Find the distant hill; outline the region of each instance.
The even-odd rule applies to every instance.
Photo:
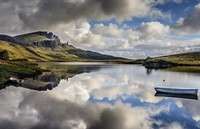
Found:
[[[36,32],[14,36],[14,37],[6,35],[0,35],[0,59],[7,60],[16,60],[37,61],[126,61],[124,62],[129,61],[128,59],[101,54],[96,52],[88,51],[76,48],[74,46],[67,44],[62,43],[59,38],[59,37],[55,35],[51,32],[37,31],[39,32]]]
[[[189,52],[187,53],[183,53],[171,55],[163,56],[154,58],[154,60],[162,60],[173,63],[180,65],[200,65],[200,52]]]
[[[183,53],[171,55],[162,56],[158,57],[150,58],[152,57],[145,58],[147,59],[133,61],[133,63],[142,64],[147,68],[150,69],[156,69],[167,68],[181,66],[200,66],[200,52],[189,52],[187,53]]]

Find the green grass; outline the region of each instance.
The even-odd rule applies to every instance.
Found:
[[[151,62],[155,63],[161,61],[166,61],[164,62],[172,63],[173,65],[172,67],[166,68],[163,70],[178,72],[196,73],[200,73],[200,52],[192,52],[188,53],[176,54],[174,55],[164,56],[152,58],[148,58],[142,61],[144,62],[141,63],[147,62]]]
[[[8,54],[8,60],[12,61],[16,61],[25,60],[31,62],[63,62],[82,61],[101,61],[110,62],[123,63],[129,61],[126,59],[116,59],[113,57],[108,56],[95,53],[95,56],[94,53],[85,51],[80,49],[76,49],[76,48],[72,46],[64,47],[59,47],[54,49],[50,48],[40,47],[28,46],[24,46],[7,42],[3,41],[0,41],[0,52],[6,51]],[[74,51],[79,52],[75,54],[70,51]]]
[[[26,35],[27,34],[19,36],[17,37],[27,42],[31,42],[38,41],[48,40],[49,39],[45,36],[40,35],[36,34],[30,34]]]
[[[200,73],[200,67],[198,66],[176,66],[178,67],[174,67],[165,69],[165,70],[175,72],[179,72],[192,73]]]
[[[163,60],[165,61],[174,63],[180,65],[200,65],[200,52],[192,52],[190,53],[186,53],[173,55],[165,56],[154,58],[152,59],[155,60],[159,60],[157,59]]]
[[[41,70],[36,64],[33,64],[25,62],[19,62],[21,63],[17,62],[18,63],[11,62],[13,63],[8,62],[6,63],[4,63],[0,64],[0,84],[1,84],[6,81],[9,77],[13,76],[24,77],[29,77],[34,75],[39,74],[42,72],[42,68]]]
[[[5,51],[7,51],[9,58],[9,60],[15,60],[13,61],[20,60],[26,60],[31,62],[36,61],[79,61],[81,60],[78,56],[71,54],[68,53],[69,48],[63,48],[55,49],[53,50],[49,48],[38,47],[34,47],[28,46],[30,47],[25,47],[20,45],[14,44],[8,42],[0,41],[0,52]]]

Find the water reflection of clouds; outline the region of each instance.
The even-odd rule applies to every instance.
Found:
[[[106,103],[105,99],[98,102],[97,100],[92,103],[92,101],[86,103],[81,105],[76,103],[65,100],[62,100],[55,98],[52,95],[34,92],[22,89],[12,88],[8,88],[7,96],[4,96],[4,101],[0,101],[5,107],[2,112],[0,118],[0,128],[5,129],[20,129],[24,128],[29,129],[40,129],[44,128],[49,129],[88,129],[111,129],[109,128],[118,129],[142,129],[159,128],[168,129],[175,128],[173,129],[186,128],[198,128],[198,122],[193,119],[192,118],[191,114],[187,112],[184,108],[184,104],[181,106],[177,105],[176,101],[169,99],[164,99],[157,103],[145,102],[141,101],[139,97],[129,96],[124,96],[121,101],[111,102]],[[12,100],[16,98],[22,98],[18,101],[14,102]],[[17,94],[11,91],[16,90]],[[6,115],[8,117],[1,117]],[[113,100],[106,100],[109,101],[115,101]]]
[[[12,96],[13,92],[7,95],[12,95],[4,98],[5,103],[4,104],[5,108],[2,114],[5,114],[10,117],[0,117],[0,128],[5,129],[20,129],[24,128],[29,129],[45,129],[43,128],[50,129],[82,129],[103,129],[101,128],[108,129],[112,128],[115,129],[129,129],[141,127],[142,128],[148,128],[151,126],[152,122],[148,120],[144,121],[149,114],[146,110],[142,109],[134,109],[129,106],[121,104],[117,104],[114,106],[107,104],[98,104],[86,103],[81,105],[72,102],[55,99],[54,97],[47,94],[42,94],[28,91],[24,91],[24,89],[20,90],[16,88],[8,88],[9,91],[16,90],[19,94]],[[20,99],[20,101],[13,103],[8,100],[11,100],[15,97],[22,97],[24,99]],[[142,124],[141,126],[141,122],[145,122]],[[134,116],[139,116],[137,118]]]
[[[161,128],[166,129],[200,128],[199,123],[200,114],[199,110],[200,106],[198,101],[194,101],[181,99],[161,98],[154,97],[154,85],[160,81],[156,81],[156,76],[160,78],[165,76],[161,73],[159,77],[157,73],[151,73],[150,78],[146,78],[145,70],[143,69],[126,66],[124,67],[102,70],[91,73],[86,73],[78,75],[68,80],[62,80],[58,87],[57,87],[51,91],[43,92],[39,92],[28,90],[21,88],[9,87],[1,91],[0,92],[0,104],[1,108],[0,125],[0,129],[81,129],[153,129],[151,128],[157,129]],[[170,79],[178,81],[179,79],[173,78],[179,76],[176,74]],[[170,73],[166,76],[170,77]],[[193,78],[190,75],[189,78]],[[195,78],[192,79],[196,81]]]
[[[115,68],[117,69],[112,69],[102,70],[97,72],[89,73],[82,74],[68,80],[69,81],[62,80],[59,86],[57,87],[52,91],[50,93],[56,95],[58,93],[59,98],[66,99],[70,101],[78,100],[82,100],[87,101],[88,96],[95,96],[95,97],[100,99],[106,97],[112,99],[116,98],[125,94],[130,95],[135,95],[139,97],[144,101],[156,102],[160,99],[153,96],[155,92],[153,88],[154,84],[153,82],[149,83],[144,80],[144,76],[148,76],[144,73],[143,73],[137,69],[131,70],[127,68],[128,69],[123,69]],[[140,75],[137,76],[137,71]],[[62,94],[63,92],[63,96],[61,96]],[[80,97],[78,98],[75,97]]]
[[[113,105],[114,105],[118,103],[123,103],[124,105],[128,105],[132,107],[133,110],[139,109],[144,110],[149,112],[148,117],[147,117],[152,123],[151,127],[154,128],[165,128],[163,129],[169,128],[169,129],[173,128],[178,129],[176,128],[196,129],[200,128],[200,122],[198,118],[200,116],[198,108],[200,104],[196,105],[193,105],[194,108],[191,111],[188,107],[192,106],[190,105],[182,103],[179,99],[175,100],[171,99],[163,99],[160,101],[156,103],[146,102],[143,101],[139,98],[135,96],[126,96],[121,98],[111,99],[113,100],[106,98],[99,100],[93,97],[89,100],[95,103],[109,103]],[[188,100],[184,100],[182,101],[189,102],[189,100]],[[197,103],[199,102],[194,102]]]

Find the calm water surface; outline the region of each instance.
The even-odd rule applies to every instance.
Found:
[[[144,67],[138,66],[125,65],[105,66],[101,67],[98,65],[92,67],[92,70],[87,70],[91,67],[87,67],[73,77],[66,79],[61,79],[56,87],[51,90],[45,91],[36,91],[23,88],[10,86],[0,91],[0,129],[153,129],[195,129],[200,128],[200,101],[196,100],[164,97],[155,97],[154,86],[196,88],[200,88],[200,74],[182,73],[163,71],[147,71]],[[93,67],[99,67],[96,69]]]

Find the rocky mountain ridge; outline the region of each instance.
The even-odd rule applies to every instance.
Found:
[[[26,46],[35,46],[39,47],[54,48],[61,46],[62,46],[66,45],[62,43],[61,42],[58,36],[52,33],[53,32],[40,31],[36,31],[38,32],[34,32],[20,35],[15,36],[1,35],[0,36],[0,40],[14,43]]]

